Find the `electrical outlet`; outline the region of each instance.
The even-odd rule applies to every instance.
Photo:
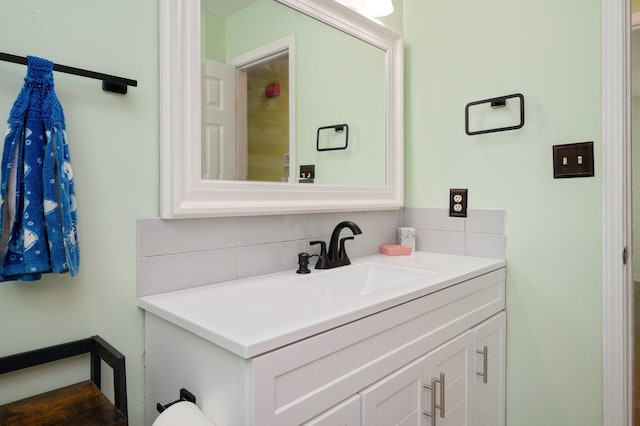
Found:
[[[467,217],[467,207],[468,189],[450,189],[449,212],[449,216],[454,217]]]
[[[312,183],[314,182],[315,174],[315,165],[300,165],[299,178],[299,182],[302,183]]]

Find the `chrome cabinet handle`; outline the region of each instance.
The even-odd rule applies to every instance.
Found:
[[[423,413],[425,415],[431,417],[431,426],[436,426],[436,420],[435,411],[437,406],[436,401],[435,391],[436,387],[437,379],[433,378],[431,381],[431,385],[423,385],[424,388],[431,390],[430,407],[431,411],[429,412],[425,410]]]
[[[445,375],[442,371],[439,378],[432,378],[431,385],[423,385],[424,388],[431,390],[431,395],[430,404],[431,412],[423,411],[424,415],[431,417],[431,426],[436,426],[436,417],[435,413],[436,409],[440,409],[440,417],[445,419]],[[440,404],[436,404],[436,384],[440,382]]]
[[[488,383],[488,347],[485,345],[482,350],[476,350],[476,354],[477,353],[483,356],[483,371],[481,372],[477,372],[475,373],[483,378],[483,383],[486,384]]]
[[[440,410],[440,416],[441,418],[445,418],[445,376],[443,372],[441,372],[440,375],[440,379],[439,379],[441,391],[440,396],[440,404],[437,408],[441,409]]]

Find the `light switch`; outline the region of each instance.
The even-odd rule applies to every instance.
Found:
[[[559,145],[553,145],[553,154],[554,178],[590,177],[594,175],[594,165],[593,142],[584,142],[580,143]]]

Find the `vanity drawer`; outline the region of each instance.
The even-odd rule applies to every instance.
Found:
[[[256,425],[278,425],[299,424],[353,395],[364,388],[505,308],[505,272],[502,268],[497,270],[325,332],[250,360],[250,366],[253,385],[249,389],[250,402]]]

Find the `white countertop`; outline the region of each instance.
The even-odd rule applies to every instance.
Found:
[[[293,270],[143,297],[138,299],[138,306],[244,358],[250,358],[391,307],[498,269],[505,266],[505,260],[460,256],[426,252],[417,252],[408,256],[391,256],[375,255],[352,259],[352,264],[369,263],[379,263],[430,271],[434,273],[418,280],[367,295],[352,294],[323,289],[317,286],[301,284],[305,276],[327,273],[334,270],[312,270],[310,275],[299,275]]]

